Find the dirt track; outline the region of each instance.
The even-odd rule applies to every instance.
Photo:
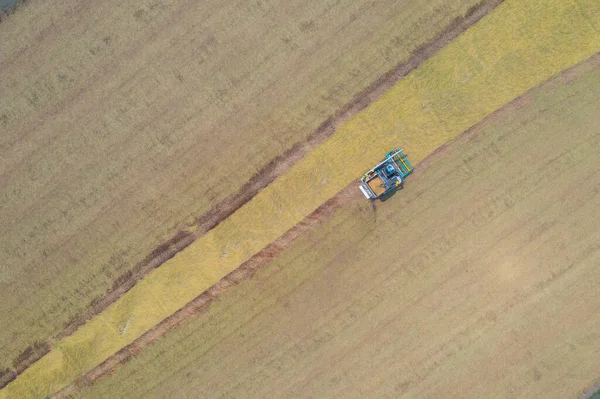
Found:
[[[229,197],[217,204],[213,209],[197,219],[193,226],[189,226],[158,247],[132,270],[116,279],[112,288],[106,295],[93,301],[90,308],[67,325],[64,330],[49,342],[55,341],[71,334],[87,320],[108,307],[145,275],[185,248],[197,238],[213,228],[243,205],[306,154],[334,133],[337,127],[355,115],[419,65],[502,2],[503,0],[484,1],[478,6],[472,8],[466,17],[455,20],[439,37],[415,51],[409,62],[400,64],[373,83],[333,116],[323,123],[307,141],[296,145],[284,154],[274,160],[245,184],[238,194]],[[38,346],[44,350],[33,352],[31,356],[22,356],[14,369],[0,376],[0,388],[8,383],[49,350],[49,343],[39,342]]]
[[[254,275],[259,268],[267,263],[292,244],[297,237],[314,228],[330,217],[335,210],[342,206],[358,202],[363,200],[362,194],[357,190],[357,182],[354,182],[318,209],[300,224],[288,232],[223,279],[209,290],[198,297],[183,308],[106,361],[54,396],[58,398],[68,397],[83,388],[91,385],[99,378],[110,373],[137,354],[145,347],[151,344],[170,330],[189,319],[205,312],[213,300],[242,281]],[[463,134],[458,141],[465,142],[481,132],[488,125],[499,118],[503,118],[532,101],[532,93],[526,93],[502,109],[497,111],[479,124]],[[411,180],[418,179],[421,174],[425,173],[431,164],[445,157],[448,150],[457,144],[453,142],[442,146],[418,165]],[[553,78],[542,86],[551,86],[557,81],[575,79],[583,67],[577,66]],[[600,54],[587,61],[584,68],[596,68],[600,66]],[[373,209],[376,213],[377,203],[373,203]],[[410,188],[410,181],[406,187]]]

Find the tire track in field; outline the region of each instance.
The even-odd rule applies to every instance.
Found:
[[[322,223],[340,207],[354,201],[364,201],[364,197],[357,188],[358,180],[351,183],[322,205],[302,221],[219,281],[209,289],[144,334],[139,338],[84,375],[51,397],[56,398],[68,398],[74,396],[80,389],[91,386],[97,379],[110,373],[127,362],[144,348],[159,339],[169,331],[193,317],[199,316],[208,310],[210,303],[224,293],[244,280],[252,277],[257,271],[293,243],[297,237]],[[497,110],[450,142],[444,144],[418,163],[413,175],[417,176],[427,170],[431,163],[446,156],[450,143],[465,137],[473,137],[486,126],[492,124],[499,119],[511,114],[531,101],[531,91],[535,90],[541,86],[550,85],[557,80],[574,80],[584,71],[593,68],[600,68],[600,53],[587,60],[558,74],[525,93],[503,107]],[[373,214],[375,214],[379,201],[373,203]],[[411,178],[406,183],[409,187]]]
[[[368,106],[399,81],[499,5],[505,0],[485,0],[470,9],[464,17],[458,17],[441,32],[436,38],[414,50],[412,56],[407,62],[399,64],[374,82],[357,95],[334,115],[327,119],[306,141],[298,143],[283,154],[274,159],[243,186],[237,194],[229,196],[220,202],[185,229],[178,232],[169,240],[161,244],[130,271],[116,279],[111,289],[103,296],[93,300],[87,310],[71,320],[59,334],[45,342],[38,342],[28,348],[13,361],[14,368],[0,372],[0,390],[52,349],[52,344],[72,334],[95,315],[100,313],[117,300],[146,275],[183,250],[197,239],[215,227],[252,199],[259,192],[288,170],[308,153],[329,138],[339,127]],[[319,210],[324,213],[332,204],[325,203]],[[345,196],[346,188],[339,194]],[[129,346],[135,346],[137,341]],[[221,284],[217,283],[213,288]],[[108,359],[105,363],[112,361]]]

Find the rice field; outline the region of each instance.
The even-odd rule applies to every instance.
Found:
[[[419,164],[401,192],[375,209],[359,195],[319,226],[299,238],[251,279],[241,282],[211,305],[209,310],[172,331],[115,371],[73,397],[82,398],[128,397],[133,398],[317,397],[322,398],[404,397],[575,398],[597,380],[600,363],[600,296],[597,266],[600,259],[600,214],[595,211],[600,203],[600,98],[600,57],[595,57],[529,92]]]
[[[342,106],[396,64],[406,62],[418,48],[429,41],[476,4],[476,0],[430,1],[425,8],[420,1],[326,1],[315,3],[275,0],[194,2],[179,0],[107,1],[64,1],[56,2],[30,1],[0,23],[0,265],[0,371],[18,365],[18,355],[36,342],[40,348],[83,314],[151,253],[181,231],[194,230],[197,219],[211,212],[216,204],[236,194],[253,175],[292,146],[303,141]]]
[[[600,50],[600,8],[596,2],[559,2],[547,0],[542,8],[539,1],[507,1],[433,57],[355,118],[339,128],[335,135],[311,153],[229,218],[139,283],[117,302],[72,335],[57,343],[53,350],[0,392],[0,397],[42,397],[61,388],[98,364],[198,295],[255,253],[289,229],[368,168],[389,148],[401,143],[413,162],[418,162],[442,144],[454,138],[492,112],[553,75],[586,59]]]

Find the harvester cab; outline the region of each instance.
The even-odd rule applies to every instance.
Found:
[[[391,193],[403,185],[403,179],[413,171],[413,167],[401,149],[394,149],[386,154],[386,158],[364,174],[361,179],[360,189],[367,199],[377,199],[385,196]]]

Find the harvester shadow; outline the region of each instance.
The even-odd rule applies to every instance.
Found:
[[[384,202],[388,200],[393,197],[396,193],[404,188],[404,184],[401,184],[400,186],[382,195],[378,198],[380,200],[378,201]]]

